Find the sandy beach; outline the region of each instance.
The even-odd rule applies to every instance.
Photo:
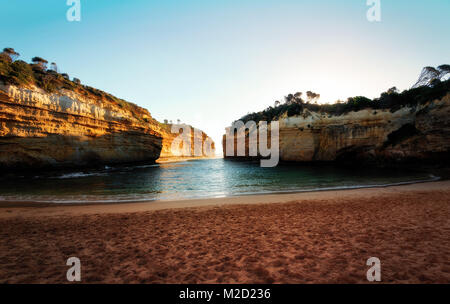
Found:
[[[383,283],[450,283],[450,181],[433,182],[382,188],[248,196],[195,200],[117,204],[87,205],[55,205],[13,202],[0,204],[0,283],[66,283],[67,258],[74,256],[81,259],[83,283],[366,283],[367,258],[378,257],[381,261],[381,274]]]

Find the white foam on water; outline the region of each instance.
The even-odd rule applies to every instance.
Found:
[[[109,174],[105,173],[88,173],[78,172],[76,173],[72,173],[64,174],[60,176],[54,177],[52,178],[63,179],[80,178],[92,176],[106,176]]]

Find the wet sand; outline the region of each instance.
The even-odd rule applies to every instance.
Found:
[[[386,283],[450,283],[450,181],[437,182],[381,188],[235,197],[187,201],[65,206],[32,205],[18,202],[0,204],[0,283],[66,283],[66,260],[73,256],[81,258],[82,283],[350,283],[366,283],[367,259],[374,256],[381,260],[381,280]]]

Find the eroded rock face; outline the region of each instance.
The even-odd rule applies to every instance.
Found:
[[[188,125],[179,125],[179,127],[174,127],[172,132],[172,124],[167,124],[162,127],[160,131],[163,139],[162,142],[162,148],[160,156],[161,160],[177,158],[206,158],[214,156],[215,152],[215,142],[205,133]],[[186,144],[190,143],[190,147],[185,149],[182,135],[183,127],[190,132],[189,141],[186,141]],[[194,147],[197,143],[197,149]]]
[[[93,95],[88,95],[68,90],[61,90],[56,93],[49,93],[37,87],[18,87],[11,85],[4,85],[0,83],[0,167],[7,168],[75,167],[125,163],[152,162],[160,158],[170,158],[178,155],[178,148],[171,143],[179,134],[172,134],[169,126],[160,123],[153,119],[148,111],[140,107],[118,102]],[[201,133],[201,142],[212,141],[206,134]],[[194,144],[194,132],[191,137]]]
[[[301,162],[312,161],[332,161],[344,159],[351,160],[377,160],[400,161],[409,160],[448,159],[450,151],[450,93],[440,100],[436,100],[414,107],[404,107],[393,113],[388,110],[376,110],[370,109],[353,112],[338,116],[334,116],[312,112],[305,110],[302,115],[291,117],[285,117],[279,120],[280,132],[280,160]],[[225,140],[224,136],[224,156],[225,154]]]
[[[53,94],[48,93],[36,87],[22,88],[9,85],[0,85],[0,166],[15,168],[19,167],[30,168],[53,166],[76,166],[153,161],[159,157],[163,139],[157,129],[156,123],[147,110],[140,108],[136,111],[132,111],[112,102],[81,95],[73,91],[63,90]]]

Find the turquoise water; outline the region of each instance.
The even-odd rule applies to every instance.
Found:
[[[437,179],[426,172],[394,169],[379,169],[360,167],[350,168],[328,165],[279,164],[276,168],[261,168],[258,162],[240,162],[221,159],[211,159],[143,166],[117,167],[106,167],[101,170],[62,172],[53,172],[24,176],[0,176],[0,200],[52,202],[102,202],[125,201],[174,200],[207,197],[219,197],[239,195],[304,191],[381,186]]]

